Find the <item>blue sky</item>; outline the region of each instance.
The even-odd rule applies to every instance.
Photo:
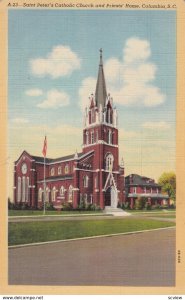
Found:
[[[48,156],[59,156],[74,152],[76,148],[81,151],[83,121],[83,107],[88,104],[88,97],[94,90],[94,86],[97,75],[99,59],[99,49],[103,47],[103,59],[108,92],[110,91],[119,114],[120,142],[120,159],[122,155],[125,161],[126,173],[145,172],[145,175],[158,177],[162,171],[170,170],[175,168],[175,120],[176,98],[176,15],[175,11],[128,11],[66,10],[10,10],[9,15],[9,123],[10,132],[9,155],[11,163],[25,149],[34,154],[41,155],[42,142],[45,132],[48,137]],[[57,48],[61,55],[69,55],[69,63],[64,75],[64,66],[62,64],[57,75],[55,66],[48,62],[51,57],[55,63]],[[24,135],[27,130],[28,136]],[[135,95],[131,96],[135,90]]]

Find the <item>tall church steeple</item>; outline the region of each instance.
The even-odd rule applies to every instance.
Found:
[[[105,107],[107,95],[106,86],[104,74],[103,65],[102,53],[102,49],[100,49],[100,59],[98,75],[97,81],[95,94],[95,98],[96,106],[98,107],[102,106],[103,109]]]

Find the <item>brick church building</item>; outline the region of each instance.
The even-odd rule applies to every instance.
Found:
[[[25,204],[31,208],[42,207],[45,198],[45,203],[52,203],[54,207],[61,208],[64,203],[70,203],[76,209],[82,200],[87,204],[96,204],[103,209],[106,205],[114,208],[125,201],[124,196],[124,165],[119,166],[118,128],[118,118],[117,111],[113,104],[113,100],[107,92],[104,74],[102,56],[102,52],[100,49],[100,60],[95,94],[91,94],[89,100],[89,104],[84,113],[84,118],[83,141],[82,152],[63,157],[55,158],[45,158],[45,181],[44,178],[44,157],[40,157],[32,155],[25,150],[14,164],[14,204]]]

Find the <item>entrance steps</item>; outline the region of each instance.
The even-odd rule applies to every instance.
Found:
[[[127,212],[126,212],[120,208],[114,208],[110,206],[105,206],[105,208],[103,212],[107,214],[110,214],[114,216],[128,216],[131,214]]]

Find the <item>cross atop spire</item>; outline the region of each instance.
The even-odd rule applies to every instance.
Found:
[[[101,47],[99,51],[100,53],[100,59],[98,75],[96,87],[95,97],[96,105],[99,107],[101,103],[103,109],[105,106],[107,94],[106,88],[105,77],[104,77],[103,62],[102,53],[103,51]]]
[[[101,47],[99,51],[100,53],[100,61],[99,65],[103,66],[103,64],[102,55],[103,51]]]

